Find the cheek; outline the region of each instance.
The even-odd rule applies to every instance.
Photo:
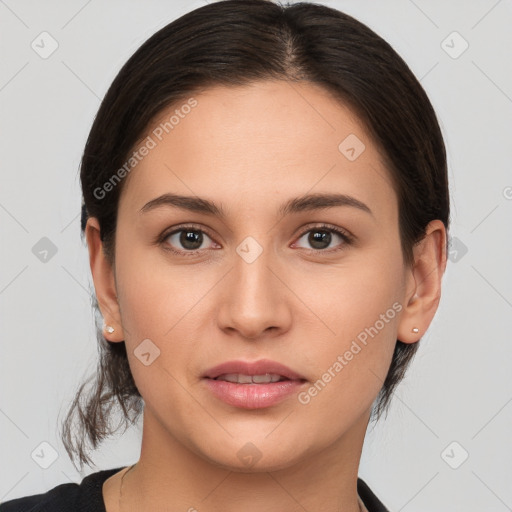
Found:
[[[122,286],[118,295],[121,306],[121,314],[130,369],[139,391],[146,403],[159,404],[164,411],[166,406],[184,399],[180,394],[181,387],[176,385],[176,377],[181,384],[186,384],[187,375],[181,373],[191,358],[194,344],[190,342],[190,335],[187,331],[187,314],[192,308],[193,303],[198,301],[200,294],[189,288],[183,288],[183,283],[176,278],[177,271],[172,273],[148,264],[141,257],[119,262],[118,270],[119,282]]]
[[[127,351],[133,375],[141,393],[150,374],[152,381],[162,382],[170,375],[180,374],[180,378],[186,382],[191,377],[183,371],[199,349],[199,345],[205,338],[204,328],[200,333],[205,318],[210,318],[205,312],[205,295],[216,283],[218,276],[195,272],[191,266],[171,264],[158,250],[139,247],[119,239],[116,266],[118,286],[118,295]],[[150,365],[145,366],[138,357],[144,348],[144,352],[149,352],[151,360],[154,354],[158,355]],[[132,250],[122,252],[124,248],[131,245]]]
[[[382,386],[389,367],[396,342],[398,322],[403,305],[401,301],[401,285],[403,278],[400,255],[391,251],[387,254],[370,253],[359,259],[356,265],[346,264],[323,277],[320,273],[316,279],[308,278],[309,283],[316,282],[315,292],[302,288],[301,293],[310,309],[308,316],[311,321],[309,332],[310,341],[304,344],[303,354],[315,369],[317,383],[303,398],[303,403],[332,408],[332,414],[350,408],[363,410],[370,406]]]
[[[136,241],[130,242],[127,235],[119,236],[116,251],[116,270],[118,285],[118,294],[122,309],[123,325],[127,327],[129,337],[136,339],[141,337],[161,340],[178,321],[199,302],[205,290],[204,274],[202,279],[186,265],[177,265],[168,260],[162,250],[156,247],[146,247]]]
[[[351,253],[338,265],[312,267],[306,272],[302,267],[286,277],[294,283],[293,290],[307,307],[301,307],[300,317],[297,322],[306,317],[315,324],[317,336],[328,345],[332,346],[337,343],[341,345],[377,323],[379,329],[388,334],[397,322],[396,310],[402,308],[392,305],[403,298],[403,271],[400,255],[393,247],[388,250],[363,250]],[[379,321],[384,314],[385,325]]]

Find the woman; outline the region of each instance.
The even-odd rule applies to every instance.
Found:
[[[436,116],[426,94],[405,63],[387,43],[366,26],[337,10],[305,2],[285,7],[266,0],[226,0],[196,9],[163,28],[142,45],[122,68],[102,102],[88,138],[80,168],[83,194],[82,231],[87,240],[97,303],[105,324],[99,334],[101,357],[95,388],[82,406],[82,386],[64,423],[63,438],[69,454],[88,464],[86,440],[94,447],[112,431],[107,421],[113,404],[119,404],[129,425],[143,412],[143,433],[140,459],[128,468],[113,468],[88,475],[81,484],[64,484],[42,494],[3,503],[0,510],[80,510],[122,512],[147,510],[230,511],[387,511],[357,472],[368,423],[383,415],[437,309],[446,262],[449,203],[445,149]],[[72,433],[73,416],[78,413],[80,431]]]

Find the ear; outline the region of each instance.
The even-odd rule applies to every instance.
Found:
[[[441,282],[446,266],[446,249],[447,237],[445,227],[441,220],[433,220],[427,227],[425,237],[413,248],[414,258],[414,263],[406,278],[406,292],[403,303],[404,307],[398,327],[398,339],[404,343],[415,343],[422,337],[429,326],[439,305],[441,294]],[[411,330],[415,327],[420,330],[416,333]]]
[[[108,341],[117,342],[124,341],[124,335],[121,323],[121,319],[117,295],[114,271],[107,259],[104,253],[103,244],[100,238],[100,228],[98,219],[94,217],[90,217],[87,222],[85,232],[89,253],[89,258],[90,266],[99,307],[104,320],[103,335]],[[105,324],[113,327],[114,331],[110,333],[105,330]]]

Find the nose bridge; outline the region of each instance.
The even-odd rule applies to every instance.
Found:
[[[252,301],[256,307],[256,302],[271,303],[272,301],[271,297],[275,293],[273,279],[275,279],[270,269],[274,261],[272,247],[269,237],[259,236],[257,240],[254,236],[247,236],[236,248],[236,255],[234,259],[234,293],[238,294],[239,299],[249,303]]]
[[[219,320],[224,328],[228,327],[235,328],[245,337],[255,337],[270,327],[283,327],[288,318],[285,314],[285,298],[282,294],[282,284],[275,274],[276,261],[271,238],[262,236],[258,239],[252,236],[248,236],[236,247],[233,262],[233,268],[228,283],[228,289],[223,302]]]

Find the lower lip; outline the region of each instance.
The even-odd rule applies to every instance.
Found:
[[[272,383],[258,384],[241,384],[207,378],[206,382],[211,392],[218,398],[228,404],[236,407],[248,409],[256,409],[268,407],[276,404],[290,395],[298,392],[305,382],[300,380],[286,380]]]

